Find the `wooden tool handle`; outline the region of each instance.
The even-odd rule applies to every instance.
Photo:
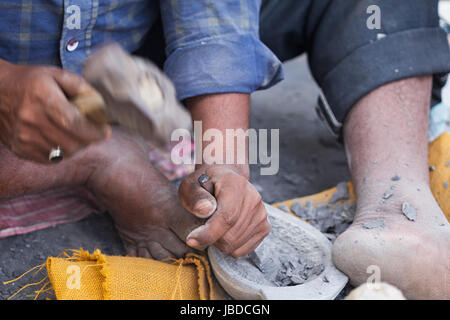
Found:
[[[71,101],[77,108],[81,114],[85,116],[91,121],[96,124],[102,125],[104,124],[111,123],[111,119],[107,116],[106,111],[105,103],[102,97],[98,91],[92,90],[77,96],[73,99]]]

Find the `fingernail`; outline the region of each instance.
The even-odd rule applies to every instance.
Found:
[[[186,242],[192,241],[191,240],[196,242],[198,246],[198,242],[195,238],[199,233],[201,234],[205,228],[205,225],[201,225],[193,230],[188,234],[186,238]]]
[[[197,202],[194,208],[195,212],[196,213],[202,217],[205,218],[209,217],[216,209],[216,204],[211,203],[211,201],[206,199],[204,199]]]
[[[195,247],[194,248],[199,246],[199,244],[197,240],[193,239],[189,239],[187,242],[187,245],[191,247]]]
[[[205,225],[204,225],[197,227],[197,228],[190,232],[186,238],[186,241],[187,245],[196,249],[201,250],[205,249],[208,246],[201,245],[195,237],[200,233],[202,233],[205,228]]]

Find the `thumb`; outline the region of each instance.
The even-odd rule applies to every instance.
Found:
[[[188,176],[181,184],[178,192],[180,201],[185,208],[187,210],[196,216],[204,219],[210,217],[215,211],[217,207],[217,202],[214,196],[209,192],[203,188],[198,179],[201,173],[195,172]],[[206,185],[213,186],[208,181]]]

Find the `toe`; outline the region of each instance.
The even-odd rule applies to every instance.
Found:
[[[138,255],[139,257],[152,259],[153,257],[149,251],[147,247],[139,247],[138,250]]]
[[[134,247],[127,246],[126,249],[126,255],[132,257],[136,257],[137,255],[137,249]]]
[[[169,258],[175,259],[175,255],[167,250],[160,244],[157,242],[149,242],[148,247],[148,249],[155,260],[164,260],[171,259]]]

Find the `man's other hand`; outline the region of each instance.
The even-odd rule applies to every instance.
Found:
[[[70,156],[90,144],[108,138],[112,131],[109,126],[98,127],[94,125],[78,112],[74,105],[70,103],[69,99],[93,89],[83,78],[73,73],[55,67],[27,66],[14,65],[0,60],[0,140],[13,152],[21,158],[43,163],[49,163],[49,153],[52,149],[60,147],[66,157]]]

